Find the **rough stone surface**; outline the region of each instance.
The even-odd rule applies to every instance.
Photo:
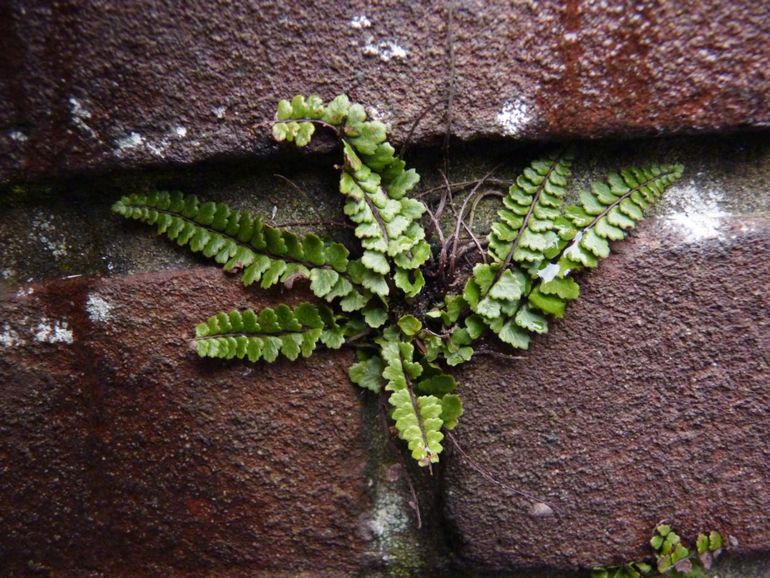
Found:
[[[530,517],[530,501],[481,477],[454,453],[445,470],[446,515],[455,532],[455,549],[471,565],[494,568],[540,565],[565,568],[638,559],[646,554],[649,534],[657,523],[666,519],[691,541],[699,531],[716,528],[739,541],[734,553],[770,550],[770,519],[766,514],[770,498],[770,298],[766,289],[770,273],[770,219],[724,222],[724,238],[690,243],[670,238],[670,224],[663,219],[644,224],[633,241],[617,246],[617,252],[581,283],[581,296],[546,337],[537,339],[521,361],[480,360],[458,375],[467,409],[456,437],[466,453],[495,477],[548,503],[556,514],[551,517]]]
[[[371,563],[376,539],[362,530],[370,523],[373,496],[368,485],[368,444],[360,395],[345,379],[349,352],[320,354],[305,362],[255,366],[238,363],[202,363],[189,348],[190,328],[204,316],[238,305],[259,307],[277,303],[277,295],[244,293],[237,282],[224,280],[220,271],[210,268],[175,274],[146,275],[110,280],[83,278],[27,286],[0,297],[0,452],[3,474],[0,478],[0,574],[32,575],[36,569],[61,575],[160,576],[224,572],[228,575],[345,574]]]
[[[705,526],[716,527],[740,540],[735,557],[718,568],[719,577],[754,578],[767,574],[768,559],[745,557],[768,550],[768,306],[766,289],[770,209],[770,143],[763,135],[578,143],[573,191],[616,167],[671,160],[684,163],[687,171],[650,218],[598,271],[586,277],[582,297],[521,362],[479,359],[459,377],[468,412],[456,434],[465,451],[499,478],[546,500],[557,512],[553,518],[529,518],[529,502],[488,483],[453,454],[433,478],[410,469],[422,505],[422,530],[415,529],[411,495],[372,398],[354,393],[345,375],[349,354],[325,354],[302,363],[267,366],[197,361],[186,346],[192,324],[220,308],[274,304],[286,296],[243,289],[236,282],[141,225],[110,217],[109,206],[120,194],[175,188],[263,213],[273,222],[345,236],[344,227],[308,223],[341,218],[333,155],[290,161],[224,162],[87,176],[7,187],[0,195],[0,519],[0,575],[199,576],[311,575],[565,577],[564,567],[638,557],[655,522],[667,517],[688,537]],[[503,160],[496,177],[509,181],[542,147],[481,143],[452,147],[451,181],[473,180]],[[440,158],[431,152],[413,149],[408,158],[422,173],[421,192],[439,183]],[[494,199],[480,205],[475,223],[481,235],[494,208]],[[272,173],[290,175],[309,200]]]
[[[30,178],[48,174],[153,163],[191,162],[216,156],[242,156],[274,152],[265,123],[272,116],[277,99],[300,92],[315,92],[329,98],[342,91],[372,107],[371,113],[392,125],[396,141],[405,139],[412,122],[428,109],[413,138],[419,142],[436,142],[446,130],[446,103],[451,100],[451,133],[464,140],[482,136],[540,139],[569,136],[586,137],[767,126],[770,121],[770,43],[770,3],[753,1],[629,3],[621,0],[590,3],[575,0],[535,2],[380,2],[248,3],[219,1],[185,5],[167,1],[29,2],[9,0],[0,9],[0,180]]]

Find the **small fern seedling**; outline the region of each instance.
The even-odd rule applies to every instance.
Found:
[[[724,549],[723,538],[719,532],[712,531],[707,535],[701,532],[697,538],[694,552],[683,544],[681,539],[668,524],[658,524],[650,541],[654,554],[654,565],[651,560],[626,563],[620,566],[597,567],[592,570],[592,578],[637,578],[657,576],[672,578],[707,578],[707,571],[711,569],[715,560],[720,556]]]
[[[471,360],[475,342],[489,332],[513,348],[527,349],[533,334],[547,333],[549,317],[563,317],[568,302],[579,297],[576,273],[594,267],[610,253],[610,242],[623,239],[682,172],[681,165],[666,165],[615,172],[580,195],[580,203],[563,208],[572,159],[567,152],[533,162],[507,191],[489,236],[487,262],[475,265],[460,294],[446,295],[440,303],[421,303],[426,278],[423,270],[433,253],[421,221],[427,206],[410,195],[420,177],[401,160],[387,141],[385,124],[368,119],[364,107],[341,95],[326,104],[317,95],[280,101],[273,127],[274,139],[305,147],[318,129],[329,131],[338,141],[341,152],[339,191],[345,198],[344,213],[352,221],[359,246],[349,248],[313,234],[302,236],[265,224],[259,216],[178,193],[159,192],[123,197],[112,208],[118,214],[156,226],[158,233],[218,262],[227,271],[240,271],[245,287],[257,283],[264,289],[305,280],[319,301],[296,306],[222,312],[200,323],[195,330],[194,347],[201,357],[271,362],[282,356],[292,361],[312,354],[319,346],[335,349],[367,339],[349,370],[350,381],[374,393],[386,392],[398,434],[421,467],[438,462],[445,431],[455,428],[464,410],[450,368]]]

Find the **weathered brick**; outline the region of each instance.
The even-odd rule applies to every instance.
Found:
[[[766,288],[770,273],[770,218],[728,218],[721,223],[721,235],[697,241],[671,234],[677,223],[661,219],[643,225],[634,240],[617,246],[617,252],[581,283],[581,296],[545,338],[538,338],[522,359],[507,362],[478,360],[458,376],[467,409],[456,435],[460,445],[477,464],[511,486],[545,501],[556,513],[551,517],[530,517],[530,501],[484,479],[455,453],[446,468],[446,516],[455,532],[457,552],[470,566],[500,568],[547,565],[559,569],[636,559],[648,554],[647,540],[656,524],[665,519],[691,542],[699,531],[715,529],[738,540],[734,553],[758,552],[770,549],[770,519],[764,514],[770,501],[769,441],[770,423],[770,297]]]
[[[413,121],[430,108],[414,135],[416,142],[436,142],[446,130],[445,107],[452,83],[452,134],[463,139],[507,136],[526,139],[665,133],[768,126],[769,118],[770,3],[753,1],[631,3],[619,0],[597,3],[560,0],[537,2],[453,2],[452,67],[447,57],[447,2],[400,3],[376,2],[344,4],[328,0],[311,3],[260,2],[255,4],[214,2],[186,5],[150,1],[30,3],[10,0],[0,10],[0,180],[138,164],[199,161],[215,155],[244,156],[274,152],[267,127],[277,100],[298,93],[317,92],[328,99],[341,91],[375,108],[382,119],[392,124],[396,143],[404,140]]]
[[[576,160],[573,192],[616,167],[672,160],[686,164],[685,175],[655,210],[652,219],[616,248],[617,254],[586,278],[583,296],[523,360],[512,363],[478,357],[459,379],[468,410],[456,435],[470,455],[500,478],[544,498],[558,510],[556,518],[529,519],[527,503],[487,483],[454,456],[444,461],[442,478],[420,476],[424,529],[415,531],[409,496],[395,470],[365,438],[384,435],[371,401],[354,393],[345,374],[349,356],[326,354],[303,363],[262,366],[196,360],[186,347],[192,324],[220,308],[274,304],[284,296],[249,290],[154,234],[150,228],[110,217],[109,204],[122,194],[170,187],[257,211],[279,223],[340,217],[336,173],[310,164],[227,163],[76,178],[7,192],[0,216],[0,453],[5,474],[0,479],[2,572],[26,576],[46,566],[58,574],[251,576],[301,572],[346,575],[399,566],[405,575],[436,574],[436,560],[452,560],[441,543],[447,540],[469,573],[491,565],[507,569],[520,564],[560,567],[639,556],[654,522],[669,515],[687,537],[707,524],[739,538],[738,554],[767,549],[767,339],[768,147],[763,135],[582,143]],[[472,180],[503,159],[497,177],[510,178],[541,149],[485,144],[463,148],[453,161],[451,180]],[[425,189],[440,181],[431,151],[415,156]],[[310,203],[285,183],[277,187],[273,172],[291,175],[311,199]],[[94,271],[128,276],[58,280],[54,277]],[[719,576],[760,576],[756,569],[732,574],[720,567]],[[337,487],[351,503],[327,502]],[[493,213],[487,205],[476,213],[478,226]],[[321,376],[328,378],[323,392],[309,389]],[[431,520],[443,504],[448,522]],[[433,501],[430,490],[443,489],[444,495]],[[613,533],[603,548],[601,530]]]
[[[0,297],[0,432],[0,452],[4,472],[0,480],[0,545],[3,572],[31,573],[37,567],[79,576],[89,570],[127,576],[222,572],[232,576],[307,572],[343,576],[369,564],[370,537],[360,530],[368,523],[372,503],[367,466],[369,458],[360,395],[346,379],[348,352],[320,354],[305,362],[255,366],[242,363],[202,362],[189,347],[192,325],[219,310],[248,305],[256,308],[277,303],[277,296],[244,292],[235,280],[227,281],[217,269],[207,269],[110,279],[80,278],[26,286]]]

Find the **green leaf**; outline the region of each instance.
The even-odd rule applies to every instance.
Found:
[[[407,297],[411,298],[416,296],[421,291],[425,284],[425,280],[423,274],[420,270],[409,271],[404,269],[398,268],[394,276],[395,285],[404,292]]]
[[[521,307],[515,317],[516,324],[520,327],[536,333],[542,334],[547,333],[548,327],[546,318],[525,305],[526,306]]]
[[[422,323],[414,315],[408,314],[403,316],[399,319],[397,323],[402,332],[407,336],[411,337],[417,334],[422,328]]]
[[[588,229],[581,240],[581,245],[592,252],[596,257],[605,258],[609,256],[610,251],[608,242],[597,234],[594,229]]]
[[[529,296],[528,299],[529,304],[545,313],[553,315],[559,318],[563,317],[566,307],[566,302],[557,296],[543,294],[541,287],[536,287]]]
[[[365,320],[368,325],[373,328],[381,327],[387,320],[387,312],[384,308],[377,306],[370,306],[363,311]]]
[[[561,278],[557,277],[550,281],[541,283],[539,286],[539,290],[544,294],[551,295],[555,295],[563,299],[570,300],[578,299],[580,289],[578,284],[571,277],[565,277]]]
[[[339,349],[344,344],[345,340],[343,329],[339,327],[333,327],[328,329],[323,330],[320,336],[320,340],[324,345],[330,349]]]
[[[489,291],[489,296],[496,299],[513,301],[519,299],[524,291],[526,286],[526,279],[523,273],[518,270],[514,272],[508,269],[501,274],[499,279]]]
[[[420,177],[414,169],[410,169],[403,172],[397,177],[388,183],[387,187],[390,197],[396,199],[400,199],[418,183],[420,179]]]
[[[494,282],[496,274],[496,270],[489,265],[480,263],[473,267],[473,278],[480,290],[482,294],[487,294],[492,286]]]
[[[294,333],[291,333],[280,336],[281,344],[281,353],[288,359],[292,361],[296,360],[300,353],[302,341],[302,336]]]
[[[700,533],[696,540],[696,549],[699,554],[703,554],[709,551],[709,538],[704,534]]]
[[[471,339],[474,340],[478,339],[487,330],[487,326],[482,317],[478,315],[470,315],[465,321],[465,326]]]
[[[379,393],[382,386],[382,373],[384,369],[384,363],[378,355],[374,355],[355,363],[350,367],[348,373],[352,382],[375,393]]]
[[[417,384],[417,388],[421,394],[430,395],[436,395],[437,397],[441,397],[448,393],[451,393],[456,387],[456,383],[454,379],[451,375],[441,373],[420,380]]]
[[[715,531],[711,531],[709,535],[709,551],[715,551],[721,549],[723,546],[723,541],[722,537],[720,533]]]
[[[660,556],[657,561],[657,568],[660,573],[665,573],[673,567],[673,563],[671,561],[670,556]]]
[[[327,105],[322,117],[322,120],[333,125],[341,125],[348,113],[350,103],[347,96],[343,94],[336,97]]]
[[[449,326],[457,322],[461,314],[466,309],[467,304],[461,295],[446,294],[444,298],[444,301],[446,308],[445,312],[441,315],[442,321],[444,325]]]
[[[675,565],[679,561],[688,557],[689,555],[689,550],[680,543],[676,545],[676,546],[671,556],[671,560]]]
[[[262,358],[266,361],[272,363],[277,359],[282,344],[279,338],[271,336],[266,336],[263,340]]]
[[[315,125],[310,122],[303,122],[299,123],[299,127],[296,132],[295,139],[295,144],[299,147],[304,147],[310,142],[311,138],[314,133],[315,129]]]
[[[294,314],[298,322],[307,327],[314,328],[320,328],[324,326],[324,323],[319,313],[318,306],[306,303],[304,303],[297,306],[294,311]]]
[[[501,329],[497,334],[500,340],[510,345],[515,348],[524,350],[528,349],[530,338],[529,334],[518,327],[512,319],[503,324]]]
[[[383,297],[387,296],[390,290],[384,277],[376,273],[367,270],[362,277],[362,285],[374,293]]]
[[[383,275],[388,273],[390,270],[390,266],[384,254],[376,251],[365,251],[361,260],[364,265],[369,269],[375,272]]]
[[[302,241],[302,252],[306,260],[318,266],[325,265],[324,246],[323,241],[317,236],[313,234],[308,234]]]
[[[377,146],[385,140],[386,136],[386,129],[384,124],[378,121],[369,121],[361,124],[356,137],[352,137],[350,141],[359,152],[364,155],[373,155],[377,149]]]
[[[357,291],[352,291],[340,300],[340,307],[343,312],[351,312],[360,310],[368,303],[369,297]]]
[[[323,297],[330,293],[333,287],[337,282],[339,278],[339,274],[335,271],[330,269],[313,269],[310,274],[311,285],[310,286],[311,291],[318,297]]]
[[[339,243],[333,243],[326,248],[325,252],[325,256],[328,263],[336,271],[341,273],[347,270],[349,252],[345,246]]]
[[[450,366],[456,366],[468,361],[472,358],[473,350],[470,346],[458,347],[455,351],[452,351],[445,356],[446,363]]]
[[[454,429],[457,425],[459,419],[463,413],[463,408],[461,400],[459,396],[452,394],[446,394],[441,399],[441,405],[442,409],[441,416],[441,420],[445,429],[450,430]]]

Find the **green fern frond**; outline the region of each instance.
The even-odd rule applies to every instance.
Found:
[[[194,195],[186,196],[180,193],[155,192],[145,195],[131,195],[122,198],[113,205],[113,211],[122,216],[156,226],[158,234],[163,234],[180,245],[213,259],[227,271],[243,270],[242,281],[245,287],[258,282],[263,289],[282,283],[289,284],[299,278],[309,279],[314,294],[330,302],[339,298],[344,312],[362,309],[370,299],[372,294],[348,272],[355,269],[355,261],[349,261],[349,251],[341,243],[326,243],[314,234],[302,236],[266,225],[259,217],[244,211],[231,210],[226,204],[210,202],[201,203]]]
[[[656,165],[643,169],[633,168],[610,174],[606,182],[594,181],[590,189],[580,194],[580,204],[568,207],[565,211],[565,218],[558,223],[560,236],[564,247],[558,255],[559,276],[563,277],[571,271],[595,267],[600,259],[606,258],[610,253],[609,242],[624,239],[628,231],[644,218],[644,212],[661,197],[664,191],[680,177],[683,170],[683,165]]]
[[[600,260],[610,255],[610,242],[624,239],[628,231],[644,218],[645,213],[680,176],[683,170],[683,165],[657,165],[646,168],[633,168],[610,174],[605,181],[592,182],[590,190],[580,193],[580,204],[567,207],[564,214],[556,223],[560,236],[559,249],[547,265],[543,265],[537,273],[539,281],[528,296],[529,305],[541,311],[559,317],[563,316],[567,302],[579,297],[579,286],[570,275],[584,268],[595,268]]]
[[[381,356],[385,364],[382,375],[386,383],[385,389],[390,392],[389,402],[393,409],[392,415],[400,438],[406,442],[413,458],[423,467],[439,461],[439,455],[443,449],[441,442],[444,437],[440,430],[443,424],[441,417],[443,410],[441,399],[434,395],[419,395],[415,388],[415,381],[423,374],[423,366],[413,360],[414,346],[410,343],[402,341],[397,330],[389,327],[377,341],[381,348]]]
[[[280,354],[290,360],[296,360],[299,356],[308,357],[316,348],[319,342],[331,349],[338,349],[344,341],[343,330],[337,323],[333,313],[328,306],[303,303],[292,309],[282,303],[274,309],[266,308],[257,313],[250,309],[241,311],[221,312],[196,326],[195,348],[199,356],[224,359],[245,358],[252,362],[263,360],[273,363]]]
[[[634,562],[622,566],[612,567],[594,568],[591,574],[591,578],[642,578],[651,574],[652,570],[652,566],[643,562]]]
[[[595,267],[600,259],[609,255],[609,241],[625,239],[626,232],[644,217],[644,213],[681,174],[683,167],[679,165],[654,166],[646,169],[631,169],[609,175],[606,183],[594,182],[589,190],[580,195],[581,205],[567,207],[561,214],[559,209],[569,171],[569,157],[534,162],[518,180],[504,200],[508,212],[501,210],[501,217],[490,235],[490,253],[497,263],[476,265],[463,291],[463,300],[486,326],[504,342],[516,348],[528,349],[532,334],[542,334],[548,331],[548,315],[563,317],[568,302],[579,297],[579,284],[569,275],[583,268]]]
[[[493,224],[489,237],[489,254],[494,263],[476,265],[464,288],[463,297],[468,306],[505,342],[517,348],[527,348],[529,341],[528,331],[545,332],[548,326],[538,315],[520,307],[522,300],[531,291],[533,275],[548,253],[557,249],[560,241],[557,225],[570,172],[572,154],[565,152],[535,161],[522,172],[503,199],[504,208],[498,212],[498,220]]]
[[[660,524],[656,527],[650,542],[655,557],[656,575],[685,578],[705,577],[715,561],[722,554],[723,542],[720,532],[711,531],[707,537],[703,532],[699,534],[697,538],[694,551],[683,544],[679,535],[675,533],[668,524]],[[592,570],[592,578],[641,578],[645,576],[651,576],[653,572],[653,565],[644,561],[636,561],[619,566],[603,567],[597,567]]]
[[[566,193],[566,186],[571,173],[572,153],[565,152],[531,163],[517,179],[503,199],[504,208],[498,212],[498,220],[493,224],[489,237],[489,254],[495,261],[503,263],[503,271],[513,262],[527,266],[538,263],[544,259],[547,251],[557,245],[559,240],[554,221],[560,216],[563,199]]]
[[[424,285],[424,278],[419,269],[430,256],[430,248],[419,220],[426,208],[420,201],[406,196],[419,180],[419,176],[414,169],[406,170],[404,162],[395,156],[395,150],[386,140],[386,126],[378,121],[368,120],[365,109],[359,104],[351,104],[345,95],[339,95],[326,106],[319,97],[296,96],[292,100],[279,103],[273,134],[277,141],[287,140],[301,146],[309,144],[316,123],[332,129],[342,145],[344,163],[341,168],[340,191],[347,199],[343,211],[356,226],[355,231],[364,251],[361,262],[368,271],[362,277],[362,283],[369,291],[382,297],[389,295],[390,285],[386,276],[391,275],[395,285],[409,297],[415,297]]]
[[[440,416],[444,429],[451,430],[457,426],[459,419],[463,413],[463,407],[459,396],[453,393],[457,386],[454,377],[443,372],[437,365],[424,361],[422,365],[423,369],[419,379],[415,383],[415,392],[421,395],[435,396],[440,400],[442,409]]]

